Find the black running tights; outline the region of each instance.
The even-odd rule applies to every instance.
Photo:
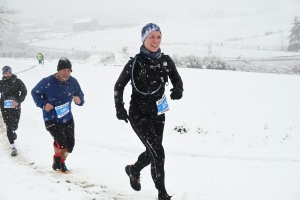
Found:
[[[4,123],[6,124],[7,136],[10,143],[10,144],[14,144],[14,136],[13,132],[17,130],[18,129],[18,125],[21,113],[21,108],[17,107],[19,108],[5,108],[1,110],[1,112],[3,119]]]
[[[131,105],[129,111],[131,125],[133,129],[136,133],[146,148],[144,152],[139,155],[138,159],[135,163],[133,169],[134,171],[139,172],[145,167],[151,163],[151,172],[152,178],[155,184],[156,189],[162,192],[166,191],[164,182],[165,176],[164,168],[165,154],[164,149],[162,144],[165,119],[165,115],[164,114],[156,116],[142,114],[139,110],[136,105]]]

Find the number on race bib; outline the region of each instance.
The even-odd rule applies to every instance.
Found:
[[[169,109],[168,103],[166,98],[165,95],[165,93],[160,100],[156,101],[158,113],[158,115],[162,114],[168,111]]]
[[[14,100],[4,100],[4,108],[15,108],[13,105]]]
[[[65,103],[65,104],[55,107],[56,113],[58,118],[60,118],[66,115],[70,112],[70,109],[69,102]]]

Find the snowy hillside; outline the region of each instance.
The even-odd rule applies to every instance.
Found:
[[[137,20],[127,21],[124,18],[124,25],[136,22],[135,26],[121,27],[117,25],[113,26],[109,29],[93,31],[73,32],[72,30],[63,33],[59,30],[51,29],[39,32],[29,32],[27,36],[34,36],[24,42],[28,42],[33,46],[46,48],[44,50],[50,49],[62,49],[66,51],[82,51],[100,54],[120,52],[125,47],[130,55],[135,54],[141,44],[140,39],[140,31],[142,26],[146,23],[151,22],[158,23],[161,28],[163,36],[162,50],[171,55],[175,54],[182,55],[196,55],[200,57],[204,57],[208,55],[224,58],[236,58],[240,56],[247,58],[257,57],[261,58],[266,57],[295,55],[292,52],[288,53],[280,50],[287,48],[291,25],[293,19],[300,7],[295,1],[289,0],[282,4],[281,1],[273,2],[267,7],[267,2],[255,1],[251,3],[234,2],[235,7],[231,7],[229,3],[216,1],[218,6],[214,7],[208,3],[195,1],[190,1],[186,2],[190,12],[186,13],[187,8],[185,4],[179,1],[174,2],[174,7],[167,12],[165,16],[158,19],[154,17],[150,17],[146,20]],[[167,2],[160,2],[162,9],[170,4]],[[100,20],[100,24],[109,22]],[[135,12],[142,12],[142,8],[137,11]],[[258,2],[260,6],[254,6]],[[173,14],[172,10],[177,10]],[[47,20],[43,21],[46,25]],[[211,46],[211,52],[208,51]],[[235,1],[228,1],[232,3]]]
[[[184,89],[183,98],[179,101],[173,101],[168,98],[170,109],[166,114],[165,130],[163,143],[166,155],[165,171],[166,175],[166,187],[173,200],[300,200],[300,194],[300,107],[299,78],[300,70],[299,52],[285,52],[292,21],[300,8],[299,0],[254,0],[250,1],[218,0],[204,1],[200,0],[144,1],[137,0],[123,1],[114,0],[64,1],[12,0],[10,5],[22,8],[18,21],[22,24],[39,23],[43,26],[32,30],[21,30],[20,37],[30,48],[16,47],[18,54],[12,55],[1,42],[0,55],[0,66],[10,65],[13,71],[25,84],[28,90],[28,95],[22,105],[22,111],[16,144],[19,153],[15,158],[10,155],[11,149],[6,136],[5,126],[0,115],[0,200],[140,200],[156,200],[157,192],[152,181],[149,166],[144,169],[141,174],[142,191],[138,192],[132,190],[124,170],[125,165],[134,163],[144,147],[129,125],[117,119],[114,106],[113,87],[124,65],[132,57],[138,52],[141,44],[140,33],[142,26],[149,22],[157,23],[161,28],[163,37],[161,47],[162,51],[175,59],[191,58],[177,68],[183,79]],[[66,175],[52,171],[53,139],[45,129],[41,109],[35,106],[30,93],[31,89],[43,78],[56,72],[58,59],[64,56],[69,57],[73,65],[72,75],[78,80],[85,95],[86,104],[82,107],[72,105],[75,124],[75,135],[76,143],[73,153],[69,155],[66,164],[71,173]],[[186,68],[192,58],[211,59],[231,61],[233,71]],[[88,15],[96,17],[105,28],[94,31],[73,32],[71,24],[63,24]],[[125,106],[128,110],[131,89],[129,83],[124,94]],[[35,56],[39,51],[45,55],[45,65],[38,65]],[[16,36],[9,32],[11,39],[8,43],[13,43]],[[166,97],[170,95],[171,83],[166,89]]]
[[[299,136],[300,100],[298,88],[300,84],[298,76],[191,69],[180,68],[185,90],[183,99],[179,101],[169,101],[170,109],[167,114],[164,141],[166,156],[166,185],[170,194],[174,194],[174,200],[241,200],[299,200],[300,182],[296,177],[300,176]],[[17,157],[10,157],[10,149],[3,126],[1,133],[0,157],[2,174],[0,178],[0,199],[8,200],[21,199],[89,199],[115,199],[154,200],[157,194],[152,181],[149,166],[142,171],[142,189],[139,193],[132,190],[124,170],[125,165],[133,163],[138,155],[144,148],[128,124],[116,119],[113,98],[113,85],[123,67],[114,67],[96,66],[92,63],[83,63],[73,62],[73,75],[80,82],[86,98],[86,104],[82,107],[72,105],[76,127],[76,143],[74,151],[67,160],[67,165],[71,172],[68,176],[52,171],[51,166],[53,152],[51,135],[44,128],[40,109],[36,107],[29,94],[22,106],[22,114],[16,142],[19,153]],[[57,59],[17,74],[25,83],[29,91],[42,78],[56,71]],[[0,65],[10,65],[15,73],[36,65],[36,60],[0,59]],[[187,133],[180,133],[174,130],[178,125],[187,129]],[[125,92],[126,107],[128,106],[130,85]],[[169,97],[169,86],[166,93]]]

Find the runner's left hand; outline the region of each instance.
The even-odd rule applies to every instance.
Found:
[[[178,100],[182,98],[183,89],[179,86],[177,86],[175,87],[170,90],[172,93],[170,94],[170,98],[173,100]]]
[[[13,104],[13,105],[15,108],[20,104],[18,102],[14,101]]]
[[[80,98],[77,96],[73,96],[73,100],[75,104],[79,105],[81,102]]]

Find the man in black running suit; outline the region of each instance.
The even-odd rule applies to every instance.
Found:
[[[21,114],[21,104],[25,99],[27,95],[27,89],[24,83],[16,75],[12,73],[12,68],[9,66],[3,66],[2,71],[3,76],[1,81],[0,79],[1,97],[0,101],[1,105],[0,107],[3,120],[6,126],[7,136],[12,149],[11,155],[16,157],[17,153],[17,149],[15,143],[16,138],[17,140],[17,135],[15,131],[17,130]]]
[[[164,94],[165,90],[165,86],[169,77],[173,86],[171,95],[170,96],[172,100],[181,99],[183,91],[183,83],[174,63],[170,57],[161,53],[160,44],[162,35],[159,26],[150,22],[142,28],[141,37],[143,44],[140,48],[140,52],[126,64],[117,81],[114,87],[114,95],[117,119],[126,121],[126,124],[129,120],[133,129],[146,148],[146,151],[140,154],[134,165],[126,165],[125,170],[130,179],[130,184],[134,190],[139,191],[141,188],[139,177],[142,169],[151,163],[151,172],[152,178],[158,191],[158,200],[171,199],[166,190],[164,181],[165,177],[164,167],[165,155],[164,148],[162,144],[165,119],[165,113],[168,109],[167,99]],[[124,107],[123,96],[123,92],[125,87],[130,80],[132,85],[132,92],[129,111],[129,117]]]

